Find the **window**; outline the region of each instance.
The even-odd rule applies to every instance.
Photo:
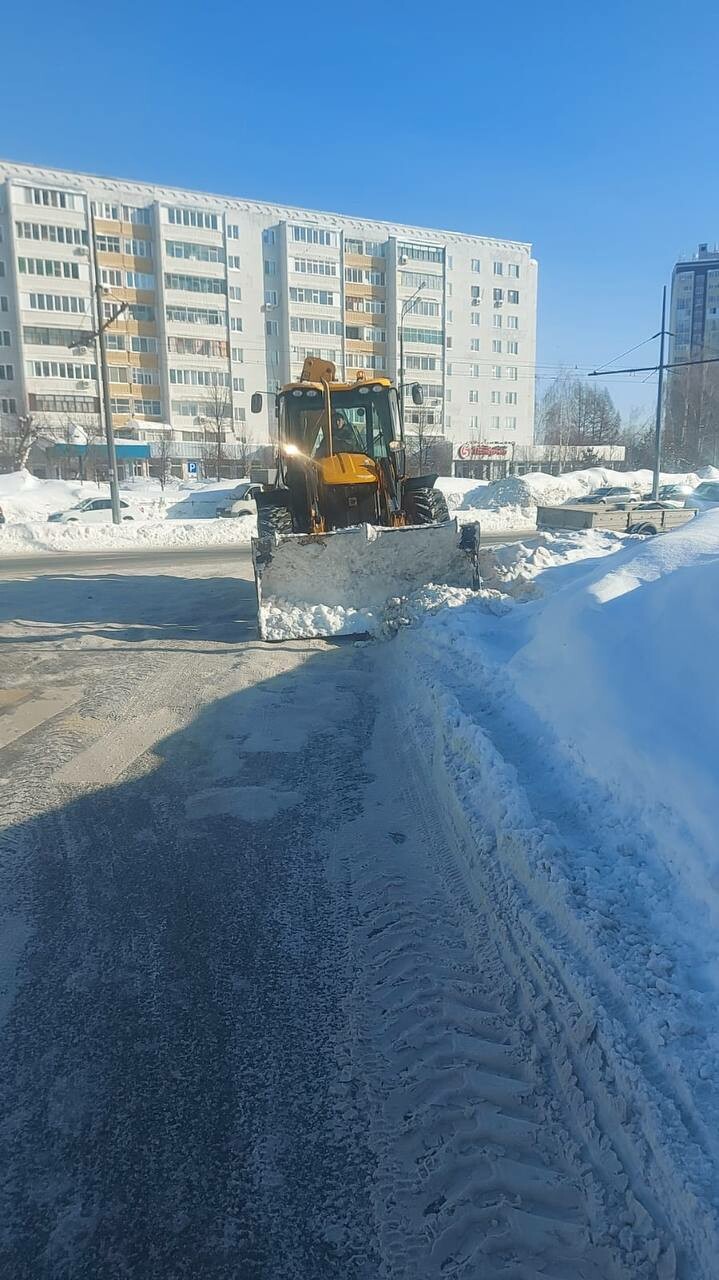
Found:
[[[405,327],[404,334],[404,338],[406,342],[419,342],[431,344],[442,344],[443,340],[443,335],[441,330],[424,329]]]
[[[508,340],[506,344],[506,350],[508,354],[518,355],[518,342],[515,340]]]
[[[88,239],[87,232],[80,228],[16,221],[16,234],[19,239],[27,239],[72,245],[88,245]]]
[[[290,331],[324,334],[331,334],[342,335],[343,326],[341,321],[311,317],[290,317]]]
[[[133,238],[123,240],[123,248],[126,255],[137,257],[148,258],[152,258],[152,244],[149,239]]]
[[[147,399],[135,399],[133,402],[133,410],[136,415],[143,417],[160,417],[161,413],[161,405],[159,400]]]
[[[429,300],[417,299],[410,312],[415,315],[431,316],[435,317],[440,315],[440,306],[438,302]],[[448,313],[448,320],[451,320],[451,313]]]
[[[400,262],[405,258],[413,260],[437,262],[443,262],[444,256],[444,250],[440,247],[436,247],[424,245],[400,244],[398,247],[398,255]]]
[[[502,343],[501,339],[492,339],[492,353],[502,353]]]
[[[366,256],[375,257],[386,257],[386,242],[368,241],[364,241],[364,252]]]
[[[219,294],[225,294],[227,286],[224,279],[216,277],[207,277],[170,273],[165,273],[165,285],[168,289]]]
[[[502,367],[495,364],[492,368],[492,379],[501,379],[502,375]]]
[[[240,407],[233,407],[233,418],[235,422],[245,423],[246,418],[246,412],[244,408]]]
[[[122,273],[120,270],[107,268],[100,268],[100,277],[101,283],[110,286],[121,287],[122,283]]]
[[[2,397],[0,400],[0,413],[6,415],[15,415],[17,412],[17,403],[14,398]]]
[[[237,286],[229,286],[228,291],[228,295],[230,299],[234,301],[241,301],[242,297],[242,292],[241,287]]]
[[[95,379],[97,375],[97,368],[95,364],[85,363],[78,363],[67,361],[46,361],[28,360],[27,369],[30,376],[78,380],[85,379]],[[11,365],[6,367],[11,369]]]
[[[27,295],[21,295],[22,305],[28,305],[30,309],[80,314],[85,314],[88,310],[88,302],[87,298],[68,295],[52,295],[41,293],[31,293]]]
[[[504,292],[502,288],[493,288],[493,300],[494,304],[503,302]]]
[[[169,257],[198,261],[220,263],[225,261],[224,250],[217,246],[170,240],[165,240],[165,246],[166,252]]]
[[[518,317],[515,315],[508,315],[506,318],[507,327],[511,329],[518,329]],[[499,319],[501,322],[501,317],[495,317],[495,319]]]
[[[518,396],[516,391],[510,391],[505,394],[505,404],[516,405],[518,401]]]
[[[231,349],[231,358],[233,362],[238,363],[244,363],[244,350],[241,348],[233,346]]]
[[[230,375],[226,371],[209,369],[187,369],[169,368],[169,379],[171,384],[178,385],[213,387],[228,387],[230,383]]]
[[[166,317],[168,321],[189,324],[202,324],[214,326],[225,326],[227,322],[227,313],[223,310],[210,309],[181,306],[166,306]]]
[[[379,355],[364,353],[352,352],[348,352],[346,357],[347,365],[355,368],[372,369],[378,371],[385,370],[386,366],[386,359],[384,355]]]
[[[349,238],[345,238],[344,243],[345,252],[348,254],[362,255],[364,251],[363,241]]]
[[[95,216],[103,219],[117,221],[120,215],[120,209],[119,205],[107,202],[96,201],[92,201],[91,208]]]
[[[440,366],[440,360],[437,356],[423,355],[405,355],[405,366],[407,370],[436,371]]]
[[[179,354],[227,358],[228,346],[227,341],[207,338],[202,338],[171,336],[167,340],[169,352]],[[155,339],[141,339],[141,341],[155,342]]]
[[[123,205],[122,210],[123,221],[140,225],[151,225],[152,221],[152,209],[147,207],[143,208]]]
[[[125,366],[108,365],[108,375],[110,383],[125,383],[129,381],[129,369]]]
[[[96,246],[99,252],[119,253],[121,244],[120,237],[111,235],[99,234],[95,238]]]
[[[478,379],[481,375],[481,368],[479,364],[470,364],[470,376]]]
[[[290,297],[290,301],[298,303],[309,303],[326,306],[334,306],[336,301],[335,295],[333,292],[322,289],[304,287],[291,287],[289,291]]]
[[[11,344],[11,339],[10,332],[5,330],[0,330],[0,346],[5,346],[9,347]]]
[[[503,263],[496,261],[493,264],[493,273],[495,276],[499,276],[503,275]]]
[[[482,292],[480,286],[471,286],[471,301],[473,305],[478,304],[481,300],[481,296]]]
[[[481,323],[481,317],[479,312],[475,311],[471,313],[470,320],[472,325],[476,327],[479,327]]]
[[[336,246],[338,242],[338,237],[336,232],[326,230],[312,226],[298,225],[291,226],[291,235],[293,240],[301,242],[315,244],[331,246]]]
[[[476,273],[480,273],[481,269],[481,263],[479,259],[471,259],[471,270]]]
[[[232,379],[232,388],[234,392],[244,392],[245,388],[245,383],[244,378],[234,376]]]
[[[400,272],[400,284],[409,289],[416,289],[420,287],[441,290],[443,283],[443,279],[442,275],[427,272],[413,271],[403,271]]]
[[[276,275],[276,263],[274,260],[270,260],[264,259],[264,276],[272,276]]]
[[[519,264],[513,263],[509,263],[507,269],[507,274],[511,277],[515,278],[519,278],[520,272]]]
[[[338,274],[338,267],[336,261],[328,259],[326,260],[319,260],[300,258],[293,259],[293,270],[298,273],[305,274],[313,274],[335,276]]]
[[[59,278],[80,279],[79,266],[76,262],[67,262],[56,260],[18,257],[18,268],[20,273]],[[0,263],[0,276],[4,274],[4,264]]]
[[[273,306],[277,306],[278,302],[278,294],[276,290],[265,290],[264,295],[265,305]]]
[[[185,400],[177,401],[173,400],[171,405],[172,413],[184,417],[201,418],[206,416],[207,410],[207,405],[206,401],[189,401]],[[230,406],[228,402],[226,405],[218,406],[219,414],[223,417],[230,417]]]
[[[369,270],[364,273],[365,281],[369,284],[379,286],[385,286],[385,273],[379,271]]]
[[[469,402],[475,404],[479,403],[480,398],[480,394],[478,390],[469,390]]]
[[[23,341],[29,345],[59,346],[67,350],[72,346],[81,346],[89,343],[90,339],[86,332],[70,328],[60,328],[29,326],[23,326]],[[110,337],[117,336],[107,333],[108,347]]]
[[[492,431],[498,432],[500,429],[500,419],[499,415],[491,416],[490,422],[490,426]]]
[[[494,314],[493,317],[493,328],[502,328],[503,319],[502,315]]]
[[[227,264],[230,269],[240,269],[241,265],[241,257],[238,255],[228,255]]]
[[[516,366],[510,366],[506,368],[506,375],[508,379],[514,381],[518,380],[518,370]]]
[[[490,399],[492,404],[501,404],[501,392],[494,390],[492,390]]]
[[[519,290],[509,289],[507,292],[507,301],[511,304],[518,305],[520,300]]]
[[[25,202],[41,206],[68,209],[83,209],[82,197],[66,191],[38,188],[24,188]]]
[[[472,338],[470,341],[470,350],[473,352],[480,352],[480,338]]]
[[[99,413],[100,407],[100,401],[98,397],[78,395],[50,394],[43,395],[37,394],[29,394],[29,407],[31,411],[55,413],[59,412],[68,413]]]
[[[156,353],[158,349],[157,339],[153,337],[148,337],[133,335],[131,339],[131,350],[135,353]]]
[[[107,351],[123,351],[126,349],[125,344],[125,336],[121,334],[106,332],[105,340]]]
[[[156,369],[137,367],[132,368],[132,375],[131,380],[134,385],[150,385],[158,383],[158,372]]]
[[[242,318],[234,316],[230,318],[230,327],[231,331],[238,332],[243,332],[243,323]]]
[[[271,245],[275,245],[275,230],[271,228],[263,229],[262,239],[265,244]],[[299,237],[292,237],[296,239]]]
[[[510,430],[516,430],[517,424],[517,420],[516,416],[505,416],[504,423],[505,429]]]
[[[234,239],[240,239],[240,230],[239,225],[235,224],[227,224],[226,232],[227,238]]]
[[[0,364],[0,380],[7,381],[12,381],[14,378],[14,370],[12,365],[8,364]],[[29,365],[35,362],[28,362]]]
[[[155,319],[155,308],[151,304],[129,303],[128,312],[129,316],[136,321],[143,322],[154,323]],[[110,315],[112,311],[105,309],[105,316]],[[108,304],[105,304],[106,309]]]
[[[127,271],[125,274],[125,281],[126,287],[141,290],[154,290],[155,286],[155,278],[154,274],[145,273],[133,271]]]
[[[218,215],[201,210],[175,207],[168,207],[168,223],[176,225],[196,227],[211,230],[217,230],[218,224]]]
[[[265,331],[267,336],[273,337],[278,335],[278,322],[275,320],[270,320],[265,322]]]

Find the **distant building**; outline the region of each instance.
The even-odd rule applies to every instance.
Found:
[[[467,440],[454,446],[453,474],[460,477],[493,480],[512,474],[522,475],[532,471],[556,475],[590,466],[599,466],[619,470],[624,468],[626,454],[625,447],[617,445],[574,446],[568,445],[522,445],[509,442],[490,444]]]
[[[672,277],[670,313],[668,327],[671,334],[669,345],[670,362],[719,355],[719,247],[700,244],[695,254],[676,263]]]
[[[0,417],[31,412],[52,425],[72,420],[82,425],[99,416],[101,394],[94,344],[81,341],[94,322],[91,213],[94,221],[105,318],[121,300],[129,306],[109,335],[113,422],[119,434],[130,421],[143,420],[144,444],[161,444],[168,423],[176,440],[201,447],[208,400],[219,388],[227,398],[225,441],[228,447],[249,429],[259,444],[274,432],[272,396],[266,396],[262,415],[249,419],[250,395],[298,377],[306,354],[334,360],[341,377],[374,370],[399,379],[399,330],[404,309],[404,374],[424,387],[424,409],[408,411],[409,430],[424,423],[449,441],[533,441],[537,266],[528,243],[360,218],[0,161]]]

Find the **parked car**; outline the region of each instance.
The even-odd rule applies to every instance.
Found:
[[[719,507],[719,481],[702,481],[684,500],[684,508],[702,511]]]
[[[627,486],[603,486],[580,498],[571,500],[571,504],[592,505],[602,505],[622,503],[639,500],[641,495],[638,490]]]
[[[693,493],[694,489],[692,485],[680,483],[661,485],[658,491],[658,500],[670,507],[684,508],[685,498]],[[651,493],[645,493],[643,496],[643,501],[652,501],[653,497]]]
[[[249,514],[253,515],[257,512],[254,497],[256,492],[262,488],[261,484],[245,483],[237,486],[230,498],[224,505],[217,508],[216,516],[226,518],[236,518]]]
[[[64,511],[52,513],[48,517],[48,521],[68,523],[74,522],[87,523],[96,523],[112,521],[112,504],[110,498],[89,498]],[[132,521],[138,518],[138,513],[127,501],[120,499],[121,520],[126,521]]]

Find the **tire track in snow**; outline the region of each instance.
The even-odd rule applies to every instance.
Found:
[[[364,1079],[378,1166],[374,1189],[375,1211],[387,1280],[443,1277],[529,1280],[539,1276],[565,1280],[635,1280],[641,1273],[628,1270],[608,1230],[601,1191],[562,1123],[533,1038],[533,1023],[521,1015],[517,989],[494,942],[486,918],[468,899],[433,796],[411,782],[418,762],[385,725],[373,747],[375,839],[369,839],[364,817],[347,827],[343,842],[360,853],[344,859],[344,873],[352,883],[356,914],[353,947],[354,989],[350,999],[356,1010],[355,1070]],[[402,792],[399,798],[387,772],[389,760]]]

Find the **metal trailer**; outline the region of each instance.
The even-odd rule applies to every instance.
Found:
[[[537,528],[542,529],[563,529],[578,530],[594,528],[610,529],[619,532],[652,535],[679,527],[692,519],[696,513],[692,510],[665,507],[660,504],[636,506],[628,503],[593,507],[587,505],[539,506],[537,512]]]

